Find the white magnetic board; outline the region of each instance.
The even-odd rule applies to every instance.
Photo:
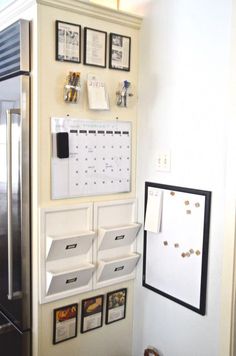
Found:
[[[68,198],[73,197],[93,195],[98,195],[129,192],[131,189],[131,122],[113,121],[99,121],[85,120],[73,118],[51,118],[52,145],[52,156],[51,160],[52,174],[52,199]],[[58,134],[64,134],[62,145],[67,146],[62,148],[63,152],[59,154],[60,146],[59,148]]]
[[[161,217],[160,224],[160,228],[157,232],[149,231],[145,226],[144,239],[144,276],[143,285],[148,288],[200,314],[205,315],[205,309],[207,270],[208,248],[211,192],[199,190],[146,182],[145,189],[146,220],[158,219]],[[158,200],[156,198],[156,209],[152,201],[152,211],[147,209],[149,197],[153,197],[155,188],[159,192],[161,189],[163,200],[162,205],[158,204]],[[150,214],[153,216],[146,216]]]

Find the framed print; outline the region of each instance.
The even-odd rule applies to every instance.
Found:
[[[104,298],[103,294],[98,296],[86,299],[82,301],[81,325],[81,333],[83,333],[102,327],[103,323],[103,308]]]
[[[110,69],[114,69],[126,71],[130,71],[130,67],[131,47],[131,37],[121,35],[113,33],[110,33],[109,54],[109,67]]]
[[[78,312],[78,305],[77,303],[69,305],[60,308],[54,309],[54,321],[53,340],[53,344],[56,344],[76,337],[77,335]]]
[[[81,26],[76,24],[69,23],[61,21],[56,21],[56,60],[60,61],[80,63],[81,61]]]
[[[106,65],[107,42],[107,33],[103,31],[98,30],[86,27],[84,29],[84,64],[87,65],[106,68]]]
[[[145,212],[144,243],[143,266],[143,286],[201,315],[205,315],[206,303],[207,271],[210,219],[211,192],[209,191],[145,182]]]
[[[107,294],[106,309],[106,324],[108,324],[124,319],[126,315],[126,306],[127,292],[127,288],[124,288],[119,290],[113,291]]]

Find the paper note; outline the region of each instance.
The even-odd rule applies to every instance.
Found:
[[[145,225],[144,229],[147,231],[155,233],[159,233],[161,228],[162,204],[163,206],[163,191],[160,189],[149,187],[148,190],[148,195],[145,220]]]
[[[94,110],[109,110],[109,104],[108,95],[105,87],[105,83],[96,77],[92,75],[88,75],[87,88],[88,86],[88,95],[89,109]]]

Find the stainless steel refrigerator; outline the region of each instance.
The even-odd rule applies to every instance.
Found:
[[[0,32],[0,356],[31,356],[31,287],[30,226],[30,99],[29,32],[30,23],[25,20],[21,20]]]

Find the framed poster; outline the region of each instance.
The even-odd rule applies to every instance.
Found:
[[[86,27],[84,29],[84,64],[87,65],[106,68],[106,65],[107,42],[107,33],[103,31],[98,30]]]
[[[126,71],[130,71],[130,67],[131,47],[131,37],[121,35],[113,33],[110,33],[109,54],[109,67],[110,69],[114,69]]]
[[[143,273],[143,286],[202,315],[205,315],[206,296],[208,249],[210,221],[211,192],[200,190],[146,182],[145,185],[145,219],[144,242]],[[158,220],[157,224],[154,223]]]
[[[78,312],[78,305],[77,303],[69,305],[60,308],[54,309],[54,318],[53,339],[53,344],[56,344],[76,337],[77,335]]]
[[[124,288],[119,290],[113,291],[107,294],[106,311],[106,324],[108,324],[124,319],[126,315],[126,306],[127,292],[127,288]]]
[[[56,21],[56,60],[61,61],[80,63],[81,61],[81,26],[76,24],[69,23],[61,21]]]
[[[82,301],[81,325],[81,333],[83,333],[102,327],[103,323],[103,308],[104,298],[103,294],[98,296],[86,299]]]

